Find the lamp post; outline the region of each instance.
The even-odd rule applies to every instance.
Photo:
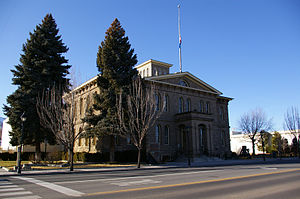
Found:
[[[21,125],[22,123],[21,132],[20,145],[18,146],[17,157],[17,173],[20,174],[21,174],[21,155],[23,142],[24,130],[24,123],[26,120],[25,113],[24,111],[20,118],[22,122]]]

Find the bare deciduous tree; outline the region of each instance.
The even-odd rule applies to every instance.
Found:
[[[150,129],[154,124],[162,112],[164,105],[157,109],[157,102],[155,96],[155,87],[151,82],[146,85],[143,83],[145,83],[139,75],[133,79],[129,95],[125,97],[125,103],[121,93],[119,94],[116,105],[117,107],[118,123],[119,121],[120,131],[125,135],[130,135],[132,141],[138,150],[137,168],[140,168],[140,163],[141,151],[143,147],[143,141]]]
[[[252,144],[252,149],[253,151],[252,156],[256,155],[255,154],[255,144],[257,140],[257,137],[262,130],[266,131],[270,130],[272,125],[271,120],[268,120],[265,114],[262,110],[258,109],[256,109],[252,111],[245,114],[240,118],[239,125],[240,128],[247,137],[251,140]]]
[[[285,118],[284,123],[284,128],[288,130],[294,137],[297,141],[297,146],[296,144],[297,152],[297,153],[300,159],[299,147],[300,131],[300,117],[299,113],[298,108],[294,107],[292,107],[288,109],[284,117]]]
[[[75,133],[76,115],[76,111],[75,104],[74,93],[68,93],[63,96],[61,90],[53,88],[50,90],[43,93],[46,93],[42,96],[38,97],[37,102],[37,106],[38,114],[40,118],[41,124],[50,130],[56,136],[57,140],[63,144],[68,150],[70,169],[70,171],[73,171],[73,167],[74,145],[75,141],[80,137],[83,132]],[[86,102],[86,107],[88,107],[88,99]],[[81,125],[84,126],[84,122],[82,122]]]

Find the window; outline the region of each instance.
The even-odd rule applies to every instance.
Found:
[[[155,130],[155,143],[159,143],[160,141],[160,125],[156,125]]]
[[[147,78],[149,75],[149,69],[147,67]]]
[[[116,136],[115,134],[115,143],[116,145],[120,145],[120,136]]]
[[[204,130],[202,125],[201,124],[198,128],[199,132],[199,145],[201,149],[203,146],[203,132]]]
[[[220,107],[220,117],[223,121],[225,119],[224,115],[224,111],[223,107]]]
[[[204,111],[204,104],[202,100],[200,100],[199,107],[199,112],[203,113]]]
[[[182,80],[180,80],[179,83],[179,85],[184,86],[186,86],[187,88],[188,85],[186,81]]]
[[[82,115],[83,111],[83,100],[84,99],[80,98],[80,106],[79,104],[80,108],[79,106],[80,111],[79,109],[80,113],[79,112],[80,116]]]
[[[75,100],[74,107],[74,114],[73,112],[74,116],[75,121],[76,120],[77,112],[77,104]]]
[[[88,109],[85,111],[89,111],[87,110],[90,109],[91,105],[90,95],[88,95],[86,99],[86,103],[87,105],[86,109]]]
[[[167,145],[169,144],[169,127],[167,126],[165,126],[164,135],[164,144]]]
[[[79,135],[78,144],[78,146],[81,146],[82,144],[82,139]],[[79,134],[83,133],[82,132],[82,128],[79,129]]]
[[[164,106],[164,111],[167,112],[169,111],[169,99],[168,95],[165,95]]]
[[[204,112],[209,113],[210,113],[210,102],[206,102],[206,111]]]
[[[89,138],[85,138],[85,146],[88,146],[89,142]]]
[[[159,111],[160,109],[160,98],[159,94],[155,94],[156,110]]]
[[[222,146],[223,145],[225,144],[225,131],[222,131],[220,137]]]
[[[127,135],[126,140],[127,140],[127,144],[130,145],[131,143],[131,136],[129,135]]]
[[[180,97],[179,100],[179,113],[185,112],[184,111],[184,102],[182,97]]]
[[[143,70],[143,73],[142,77],[145,77],[145,70]]]
[[[191,100],[189,99],[187,99],[186,104],[186,109],[185,107],[186,112],[190,112],[191,110]]]
[[[96,136],[94,136],[93,139],[93,145],[96,145]]]

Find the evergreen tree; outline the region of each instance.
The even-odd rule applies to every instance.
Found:
[[[133,49],[132,50],[127,36],[125,36],[125,32],[117,18],[115,19],[106,33],[105,39],[101,43],[98,50],[97,57],[97,67],[99,72],[97,82],[100,92],[94,96],[94,104],[88,115],[85,119],[89,125],[87,132],[102,138],[105,135],[110,135],[110,160],[114,160],[114,136],[119,135],[119,132],[116,124],[117,120],[116,109],[116,95],[122,90],[126,94],[134,76],[137,75],[137,71],[133,67],[137,62],[137,57]]]
[[[55,139],[54,135],[40,125],[40,120],[36,110],[36,101],[38,96],[41,96],[44,91],[54,87],[60,87],[67,91],[69,86],[69,80],[66,76],[70,67],[67,63],[68,61],[61,53],[67,53],[68,49],[62,41],[61,36],[57,34],[59,31],[55,21],[51,14],[47,14],[41,24],[37,25],[33,33],[30,33],[30,37],[23,46],[20,60],[20,64],[15,66],[15,70],[11,70],[13,74],[12,84],[18,86],[15,92],[8,96],[7,99],[8,106],[4,106],[4,112],[9,118],[9,123],[12,127],[12,132],[9,134],[12,136],[11,145],[17,145],[20,143],[21,125],[20,117],[24,111],[27,119],[24,125],[24,144],[32,144],[36,146],[36,160],[40,160],[40,143],[46,139],[47,139],[49,143],[55,143]]]

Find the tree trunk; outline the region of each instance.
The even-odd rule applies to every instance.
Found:
[[[73,167],[74,157],[73,159],[74,155],[74,148],[73,150],[74,146],[72,143],[71,146],[69,150],[69,156],[70,164],[69,162],[70,166],[70,171],[73,171]]]
[[[300,135],[298,136],[297,145],[297,149],[299,160],[300,158]]]
[[[115,140],[113,135],[111,135],[110,138],[110,162],[114,162],[115,160]]]
[[[252,153],[252,157],[256,156],[255,155],[255,139],[251,139],[252,143],[252,148],[253,152]]]
[[[140,168],[140,161],[141,153],[141,149],[139,147],[138,152],[138,157],[137,164],[137,168]]]
[[[35,160],[36,162],[40,162],[41,160],[41,153],[40,142],[36,142],[35,145]]]
[[[68,158],[67,156],[68,160],[68,164],[71,164],[71,150],[72,149],[68,148]]]

